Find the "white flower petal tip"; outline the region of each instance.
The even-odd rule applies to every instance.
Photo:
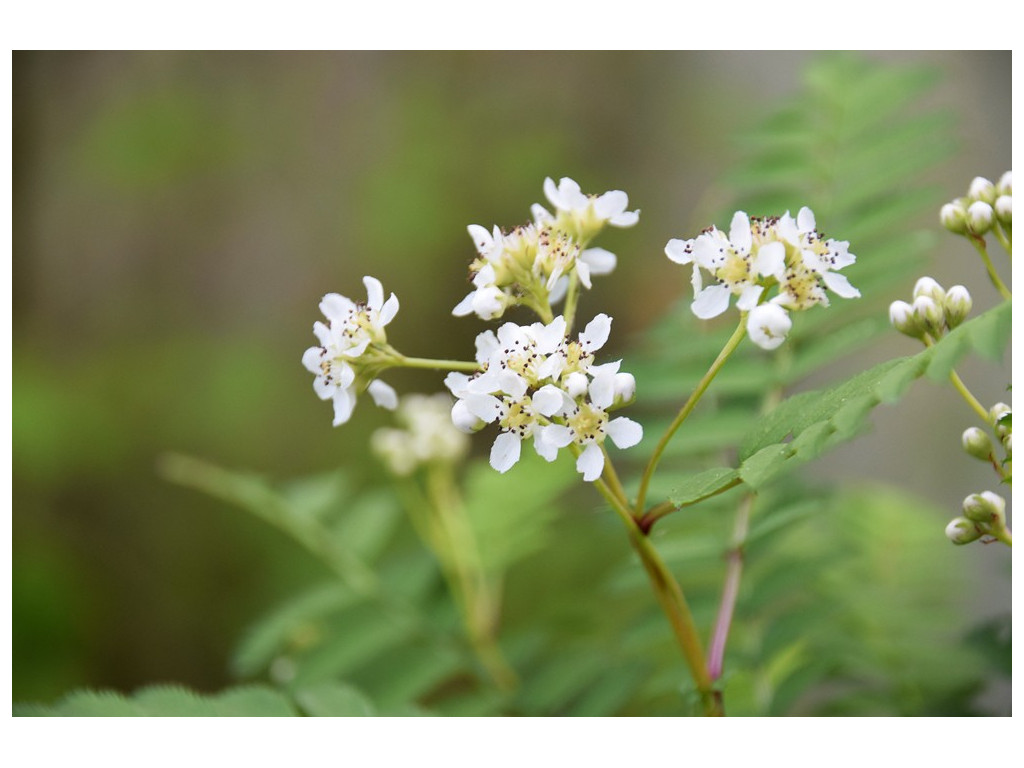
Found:
[[[521,454],[521,439],[516,435],[509,432],[502,432],[494,441],[490,454],[490,465],[497,471],[503,474],[518,462]]]
[[[638,444],[641,440],[643,436],[643,430],[641,425],[634,421],[625,417],[619,417],[610,421],[606,428],[608,436],[616,446],[621,449],[629,448]]]
[[[693,260],[692,250],[693,246],[693,241],[673,238],[666,245],[664,251],[667,257],[672,261],[679,264],[684,265],[691,263]]]
[[[395,410],[398,406],[398,398],[397,393],[394,388],[379,379],[375,379],[369,383],[367,390],[376,405],[387,410]]]
[[[691,306],[691,310],[695,316],[701,319],[711,319],[723,313],[728,309],[730,293],[729,289],[722,285],[712,285],[703,289],[696,297]]]
[[[771,303],[758,306],[749,313],[747,321],[747,331],[752,341],[761,348],[768,350],[772,350],[780,346],[784,341],[792,326],[792,321],[785,309],[777,304]]]
[[[590,443],[583,451],[578,458],[576,464],[577,471],[583,475],[583,480],[587,482],[592,482],[598,479],[602,474],[604,467],[604,456],[599,446],[594,443]]]

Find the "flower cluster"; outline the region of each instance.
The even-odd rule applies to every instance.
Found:
[[[452,408],[452,419],[459,428],[470,433],[496,422],[501,430],[493,444],[489,463],[503,474],[520,459],[522,441],[532,438],[536,452],[547,461],[554,461],[560,449],[573,444],[578,455],[576,466],[585,481],[596,481],[605,467],[603,444],[607,436],[619,449],[636,445],[642,437],[642,426],[625,417],[610,419],[608,412],[633,400],[636,384],[632,375],[619,371],[620,361],[598,365],[594,363],[594,353],[608,341],[612,318],[600,313],[586,327],[574,342],[567,339],[565,319],[560,315],[551,322],[523,326],[505,322],[496,333],[488,330],[478,335],[475,346],[482,371],[472,376],[456,372],[448,373],[445,383],[458,400]]]
[[[316,321],[312,329],[321,345],[308,348],[302,356],[302,364],[315,376],[313,388],[321,400],[334,400],[334,427],[346,423],[349,419],[356,403],[357,393],[366,388],[377,405],[392,410],[397,407],[397,394],[391,386],[376,378],[376,374],[401,357],[387,343],[384,327],[394,318],[399,308],[398,298],[392,293],[388,300],[384,301],[382,284],[375,278],[366,275],[363,280],[368,296],[366,303],[357,303],[337,293],[330,293],[324,296],[319,306],[328,323]]]
[[[954,200],[942,206],[939,219],[945,228],[957,234],[981,236],[993,229],[997,224],[1009,229],[1012,225],[1012,171],[1006,171],[996,183],[979,176],[972,180],[966,196]]]
[[[395,418],[403,428],[382,428],[375,431],[371,438],[371,447],[394,473],[401,476],[410,475],[419,467],[434,463],[457,463],[467,455],[469,450],[469,438],[453,425],[450,415],[453,400],[443,392],[433,395],[411,394],[402,397]]]
[[[672,262],[693,266],[692,279],[695,295],[691,308],[696,317],[707,319],[720,315],[728,309],[732,295],[737,297],[736,306],[741,312],[748,312],[747,330],[752,340],[764,349],[773,349],[781,345],[793,324],[787,312],[830,303],[825,289],[843,298],[855,298],[861,295],[839,271],[855,262],[855,256],[848,251],[849,243],[825,238],[817,229],[813,212],[804,206],[795,219],[787,212],[782,217],[752,218],[742,211],[734,214],[728,235],[712,226],[691,240],[671,239],[665,247],[665,253]],[[704,272],[713,280],[709,285],[704,285]],[[777,287],[775,295],[767,299],[768,291]]]
[[[573,277],[589,290],[592,275],[608,274],[614,269],[617,260],[615,255],[603,249],[585,247],[605,226],[627,227],[637,223],[639,211],[627,212],[628,198],[624,192],[613,191],[597,196],[584,195],[573,180],[564,177],[557,187],[549,177],[544,184],[546,196],[555,209],[554,215],[538,203],[532,207],[534,222],[503,232],[497,225],[490,231],[480,225],[469,225],[468,230],[479,254],[469,267],[474,288],[453,310],[455,316],[475,315],[486,320],[500,318],[508,307],[521,304],[537,309],[556,303],[564,297]]]
[[[947,291],[931,277],[926,276],[919,279],[914,286],[912,303],[897,300],[890,305],[889,314],[891,324],[902,333],[913,338],[937,340],[964,321],[970,312],[973,305],[970,294],[963,285],[955,285]]]

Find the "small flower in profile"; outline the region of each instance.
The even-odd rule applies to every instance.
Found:
[[[371,447],[395,474],[402,476],[409,475],[420,467],[435,463],[457,463],[465,457],[469,450],[469,438],[454,426],[450,417],[452,399],[443,392],[433,395],[422,395],[414,394],[403,396],[397,410],[397,420],[403,428],[384,428],[376,430],[371,437]]]
[[[578,183],[567,177],[561,178],[558,185],[548,176],[543,186],[546,197],[555,210],[554,216],[545,208],[537,203],[532,206],[533,219],[539,224],[549,223],[573,237],[579,243],[586,244],[607,225],[623,228],[634,226],[639,220],[639,210],[628,211],[628,195],[619,189],[598,195],[587,195],[582,192]]]
[[[945,530],[946,537],[954,544],[959,545],[963,545],[977,540],[984,535],[984,530],[976,523],[964,517],[957,517],[950,521]]]
[[[813,212],[804,206],[795,220],[787,211],[782,217],[750,218],[742,210],[734,214],[728,235],[712,226],[691,240],[671,239],[665,247],[666,256],[677,264],[692,265],[692,283],[696,294],[690,310],[698,317],[707,320],[727,311],[732,296],[736,296],[737,309],[753,314],[748,320],[751,340],[766,349],[778,348],[791,327],[788,311],[808,309],[816,305],[829,306],[827,290],[843,298],[855,298],[861,295],[839,271],[855,262],[848,243],[825,238],[817,231]],[[704,271],[714,280],[709,286],[704,284]],[[767,292],[775,288],[777,293],[769,298]]]
[[[991,204],[993,203],[997,194],[996,186],[993,182],[986,178],[979,176],[973,179],[970,184],[968,190],[968,196],[971,200],[978,201],[982,201]]]
[[[348,421],[354,408],[358,390],[365,388],[378,406],[393,410],[397,405],[397,395],[393,388],[375,377],[374,370],[382,368],[381,360],[395,354],[387,343],[384,327],[393,319],[399,308],[398,298],[392,293],[386,302],[383,297],[383,288],[379,280],[367,275],[363,280],[368,296],[366,303],[357,303],[337,293],[324,295],[319,308],[328,322],[315,321],[313,330],[320,344],[306,349],[301,362],[314,376],[313,389],[322,400],[333,400],[334,410],[333,426],[338,426]]]
[[[946,229],[956,234],[965,234],[967,231],[967,210],[965,205],[960,201],[954,201],[949,203],[944,204],[940,210],[940,222]]]
[[[457,400],[452,409],[452,421],[463,431],[475,431],[492,422],[502,428],[493,444],[490,456],[491,467],[504,474],[520,459],[522,441],[532,438],[535,451],[547,461],[554,461],[559,450],[573,444],[581,447],[577,468],[588,482],[600,476],[604,466],[603,442],[607,436],[619,449],[633,446],[643,437],[640,425],[625,417],[610,418],[608,412],[631,401],[635,393],[635,380],[630,374],[619,372],[620,361],[596,365],[592,356],[607,342],[612,318],[602,314],[594,318],[574,342],[566,339],[566,322],[561,315],[546,325],[538,322],[525,327],[506,322],[496,333],[488,331],[477,337],[477,359],[485,370],[472,376],[452,371],[444,381]]]

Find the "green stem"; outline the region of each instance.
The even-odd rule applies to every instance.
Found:
[[[1008,230],[1004,233],[1002,223],[996,222],[992,229],[993,233],[1008,254],[1012,256],[1012,230]]]
[[[1010,530],[1004,526],[999,527],[1001,528],[990,532],[992,536],[1003,543],[1012,548],[1012,535]]]
[[[395,365],[399,367],[404,367],[437,370],[448,370],[472,372],[476,372],[482,370],[481,364],[475,362],[408,357],[402,356]]]
[[[688,604],[680,586],[666,566],[650,540],[640,528],[629,507],[627,500],[613,491],[604,480],[599,479],[594,482],[594,486],[608,502],[626,526],[632,547],[641,559],[657,598],[673,629],[699,693],[705,716],[724,716],[720,695],[714,689],[705,665],[702,644]],[[579,448],[573,445],[574,453],[578,454]]]
[[[693,410],[721,368],[738,346],[746,332],[746,313],[741,313],[739,324],[719,354],[659,441],[644,471],[639,488],[636,507],[638,517],[643,514],[647,491],[655,469],[671,438]]]
[[[573,326],[576,312],[576,308],[578,300],[578,289],[579,281],[578,274],[574,270],[570,276],[565,301],[564,316],[566,323],[566,332],[567,336],[571,336]]]
[[[718,680],[722,675],[725,649],[733,617],[744,564],[744,549],[748,533],[750,516],[755,496],[749,493],[742,501],[737,510],[730,550],[726,553],[727,569],[723,592],[712,638],[708,660],[708,672],[712,680]]]
[[[954,369],[949,373],[949,380],[965,401],[979,416],[986,425],[993,426],[992,419],[990,414],[968,388]],[[935,342],[929,337],[924,336],[923,343],[928,347],[933,346]]]
[[[645,533],[649,533],[655,522],[673,512],[699,503],[730,490],[743,482],[739,477],[725,485],[709,493],[681,504],[676,504],[670,501],[664,501],[650,508],[638,521],[640,527]]]
[[[969,235],[968,238],[979,253],[982,259],[992,283],[1000,293],[1005,300],[1011,300],[1012,294],[1003,282],[996,271],[987,252],[987,248],[984,238],[976,235]]]
[[[495,638],[498,610],[498,599],[483,570],[476,541],[465,517],[464,507],[448,466],[435,464],[428,468],[427,485],[436,524],[436,552],[461,612],[469,640],[479,660],[500,690],[512,691],[518,683],[517,676],[505,659]]]

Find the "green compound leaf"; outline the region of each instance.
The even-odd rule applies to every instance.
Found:
[[[267,717],[294,716],[298,713],[288,696],[267,686],[254,685],[228,689],[218,694],[210,695],[201,694],[177,685],[159,685],[144,688],[129,696],[110,691],[75,691],[52,706],[36,705],[14,705],[14,715],[26,716],[103,717]]]
[[[685,506],[723,491],[734,485],[739,477],[739,471],[732,468],[718,467],[706,470],[683,480],[681,484],[674,489],[670,496],[670,500],[677,506]]]
[[[782,472],[819,456],[836,445],[857,435],[866,428],[869,414],[878,404],[894,402],[902,396],[914,380],[923,376],[939,379],[949,376],[957,362],[972,349],[987,356],[998,356],[1004,348],[1010,332],[1011,306],[1005,302],[957,328],[933,346],[914,356],[888,361],[828,389],[800,394],[787,399],[756,423],[741,443],[739,475],[748,486],[759,489]],[[726,476],[726,468],[701,473],[709,477]]]
[[[377,714],[373,703],[361,692],[352,686],[342,683],[328,683],[301,689],[295,693],[295,700],[306,714],[311,716],[332,717],[373,716]]]

